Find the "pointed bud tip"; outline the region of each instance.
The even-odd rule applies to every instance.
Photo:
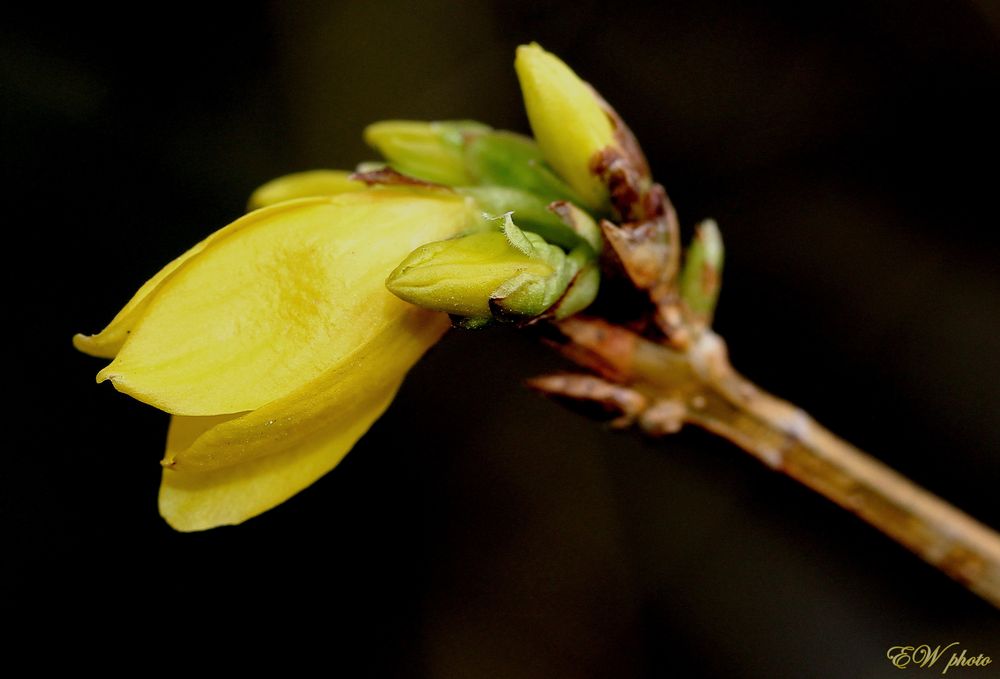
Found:
[[[724,248],[721,234],[717,222],[713,219],[707,219],[699,223],[696,229],[696,238],[703,243],[708,261],[717,268],[721,268],[724,255]]]

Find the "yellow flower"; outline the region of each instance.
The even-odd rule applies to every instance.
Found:
[[[335,466],[390,403],[406,372],[448,327],[447,317],[406,304],[385,290],[384,279],[412,250],[427,242],[447,238],[468,228],[475,218],[466,199],[446,191],[372,189],[326,197],[286,201],[251,213],[217,232],[174,261],[143,286],[105,330],[93,337],[78,335],[73,342],[83,352],[115,359],[98,374],[98,381],[110,380],[117,389],[172,414],[159,501],[161,514],[176,530],[189,531],[239,523],[286,500]]]
[[[535,46],[518,49],[518,65],[529,115],[540,141],[468,121],[432,123],[389,121],[367,127],[365,139],[383,153],[391,168],[355,176],[343,171],[317,170],[280,177],[262,186],[250,198],[251,212],[196,245],[148,280],[100,334],[73,337],[77,349],[112,361],[97,376],[121,391],[171,414],[159,500],[161,515],[177,530],[192,531],[239,523],[281,503],[333,468],[389,405],[408,370],[448,327],[447,312],[463,327],[478,327],[494,320],[528,323],[571,315],[593,302],[599,286],[600,229],[584,207],[603,212],[609,197],[607,186],[587,168],[590,156],[610,143],[612,125],[589,88],[556,58]],[[501,228],[481,213],[507,214]],[[515,227],[510,211],[526,229]]]

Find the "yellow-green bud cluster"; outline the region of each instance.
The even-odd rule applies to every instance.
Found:
[[[388,289],[401,299],[425,308],[445,312],[462,319],[462,324],[471,327],[481,326],[490,320],[523,320],[548,315],[559,318],[572,314],[588,305],[596,295],[598,279],[593,248],[584,244],[567,253],[557,246],[547,243],[540,235],[517,228],[509,213],[502,217],[503,227],[468,233],[446,240],[427,244],[415,250],[391,273],[386,282]]]

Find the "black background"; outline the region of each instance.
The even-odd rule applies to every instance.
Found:
[[[527,132],[511,61],[516,44],[537,39],[594,84],[633,127],[688,229],[700,217],[718,218],[729,250],[718,323],[738,368],[762,386],[801,405],[833,430],[993,526],[1000,526],[1000,287],[996,206],[1000,7],[990,0],[769,3],[692,2],[546,4],[517,0],[454,4],[275,2],[122,11],[19,9],[0,28],[8,339],[7,430],[2,501],[5,610],[42,618],[19,629],[41,639],[139,639],[182,661],[195,649],[236,661],[281,654],[292,671],[313,654],[329,676],[472,677],[898,677],[884,657],[891,644],[960,644],[997,660],[991,668],[961,670],[962,677],[1000,676],[1000,615],[993,609],[853,517],[702,432],[688,431],[660,442],[608,431],[525,391],[520,380],[558,365],[554,356],[515,332],[451,333],[412,373],[395,404],[336,470],[288,503],[242,526],[189,535],[172,533],[155,511],[166,416],[92,382],[102,363],[71,350],[72,332],[97,330],[167,260],[240,214],[250,190],[275,175],[315,167],[349,167],[374,155],[359,140],[364,124],[383,118],[471,118]]]

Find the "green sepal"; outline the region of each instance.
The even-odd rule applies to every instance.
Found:
[[[724,260],[724,247],[720,231],[714,220],[705,220],[698,225],[688,249],[679,282],[681,298],[691,313],[696,323],[707,326],[711,323],[721,286],[721,278]]]

